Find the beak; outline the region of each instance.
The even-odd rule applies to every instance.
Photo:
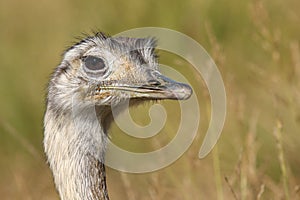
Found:
[[[149,80],[144,84],[140,86],[134,86],[134,98],[142,98],[165,99],[170,99],[185,100],[189,98],[192,94],[193,92],[190,86],[186,84],[177,82],[167,77],[160,74],[161,73],[156,73],[154,78]]]
[[[192,94],[192,90],[190,86],[186,84],[177,82],[166,77],[161,74],[157,71],[152,71],[147,78],[147,80],[142,83],[134,83],[117,85],[103,86],[100,88],[103,90],[109,90],[120,91],[125,92],[130,94],[131,98],[135,98],[137,99],[141,98],[148,99],[171,99],[184,100],[189,98]]]

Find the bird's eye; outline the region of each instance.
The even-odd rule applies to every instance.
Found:
[[[106,68],[104,60],[98,57],[94,56],[88,56],[84,58],[84,61],[83,59],[86,68],[91,71],[101,71],[105,69]]]
[[[103,77],[106,73],[108,69],[108,67],[106,64],[105,60],[99,57],[93,56],[85,56],[82,58],[83,64],[83,68],[86,73],[90,76],[96,78]]]

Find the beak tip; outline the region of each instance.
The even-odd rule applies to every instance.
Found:
[[[191,87],[188,84],[180,83],[178,84],[177,84],[173,90],[173,95],[172,95],[174,99],[181,100],[186,100],[190,98],[193,93],[193,91]]]
[[[184,84],[182,89],[182,93],[181,93],[182,95],[180,99],[181,100],[186,100],[190,98],[193,93],[193,91],[191,87],[189,85],[185,84]]]

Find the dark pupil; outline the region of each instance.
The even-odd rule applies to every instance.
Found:
[[[90,70],[100,70],[104,68],[105,68],[105,64],[103,60],[100,58],[93,56],[87,56],[84,60],[85,66]]]

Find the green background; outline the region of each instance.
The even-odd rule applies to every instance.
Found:
[[[210,101],[207,89],[201,78],[195,77],[192,68],[182,59],[164,52],[160,52],[161,62],[170,65],[187,76],[200,100],[201,114],[201,122],[196,139],[189,150],[176,162],[170,166],[157,172],[144,174],[128,174],[108,169],[108,186],[111,199],[188,199],[300,199],[300,160],[299,156],[300,144],[300,47],[300,13],[300,2],[296,0],[283,1],[279,0],[200,0],[172,1],[136,0],[118,1],[40,0],[19,1],[15,0],[1,0],[0,5],[0,176],[0,199],[58,199],[42,148],[43,129],[42,122],[45,105],[46,86],[51,72],[59,64],[63,50],[72,44],[76,37],[94,30],[100,30],[112,35],[133,28],[151,26],[163,27],[182,32],[199,42],[210,54],[216,62],[223,77],[227,93],[227,117],[222,135],[214,151],[203,160],[197,159],[198,151],[209,122],[210,112]],[[180,111],[177,102],[164,101],[163,104],[169,114],[168,122],[158,137],[142,142],[126,138],[114,124],[111,131],[117,144],[131,150],[145,152],[167,144],[176,132],[176,126],[180,121]],[[148,109],[152,106],[147,104],[130,110],[136,122],[145,125],[149,122]]]

